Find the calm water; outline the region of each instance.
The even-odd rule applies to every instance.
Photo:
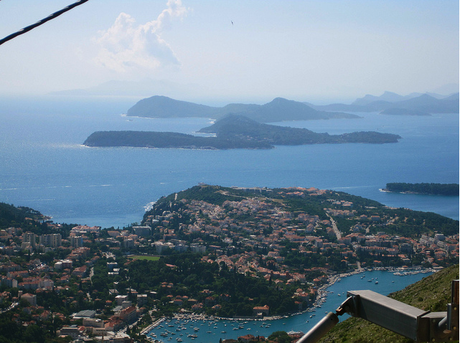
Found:
[[[271,150],[239,150],[217,151],[170,149],[114,148],[88,148],[81,145],[87,136],[97,130],[152,130],[191,133],[210,124],[208,119],[159,119],[131,118],[120,115],[135,103],[136,99],[86,100],[33,100],[3,99],[0,103],[0,159],[0,201],[34,208],[53,217],[56,222],[61,222],[120,227],[141,221],[145,205],[161,197],[196,185],[200,182],[225,186],[310,187],[339,190],[376,200],[386,205],[439,213],[458,220],[458,197],[402,195],[379,192],[387,182],[427,182],[458,183],[459,170],[458,145],[458,114],[446,114],[427,117],[410,117],[384,116],[373,113],[365,114],[363,119],[290,122],[281,125],[305,127],[318,132],[337,133],[368,130],[395,133],[403,137],[399,143],[382,145],[360,144],[294,146],[277,147]]]
[[[175,342],[180,337],[184,343],[195,342],[203,343],[208,342],[217,343],[219,339],[231,338],[236,339],[240,336],[251,334],[255,336],[260,335],[267,337],[272,333],[278,331],[286,331],[307,332],[329,312],[334,312],[346,299],[346,291],[369,289],[381,294],[387,295],[420,280],[430,274],[420,274],[404,276],[394,276],[392,272],[380,271],[372,271],[347,277],[328,288],[329,293],[327,299],[321,307],[312,312],[272,321],[246,321],[222,320],[206,321],[198,320],[194,321],[180,320],[166,320],[159,326],[150,331],[150,335],[165,342]],[[339,316],[341,322],[346,319],[348,315]],[[167,336],[161,336],[166,330],[170,331]],[[195,333],[197,338],[187,337]],[[379,284],[374,284],[377,279]],[[194,328],[198,328],[197,332]]]

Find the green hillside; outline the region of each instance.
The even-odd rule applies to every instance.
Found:
[[[459,266],[455,265],[444,269],[423,279],[416,283],[411,285],[400,291],[390,294],[390,297],[418,308],[435,312],[440,311],[446,311],[447,305],[451,300],[451,282],[459,277]],[[392,332],[381,327],[359,318],[350,318],[340,323],[319,342],[324,343],[340,343],[344,342],[365,343],[406,343],[414,341]]]

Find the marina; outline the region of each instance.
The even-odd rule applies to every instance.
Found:
[[[407,273],[395,270],[375,270],[363,272],[332,276],[328,285],[321,287],[318,291],[318,297],[313,307],[303,312],[288,316],[266,317],[262,319],[236,318],[223,318],[207,317],[203,315],[190,315],[178,314],[173,318],[164,318],[157,321],[150,328],[147,335],[152,341],[163,342],[181,341],[185,343],[194,342],[217,342],[221,339],[236,339],[241,336],[248,335],[268,337],[272,333],[278,331],[306,332],[322,319],[325,313],[334,312],[346,298],[347,291],[363,289],[370,289],[384,295],[397,291],[431,274],[433,271],[426,270]],[[340,318],[341,322],[349,316],[345,315]],[[372,279],[372,283],[367,281]]]

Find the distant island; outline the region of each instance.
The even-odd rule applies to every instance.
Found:
[[[337,118],[355,119],[360,117],[354,114],[335,112],[330,112],[314,109],[304,103],[280,98],[276,98],[272,101],[264,105],[248,104],[239,104],[237,103],[229,104],[223,107],[214,107],[176,100],[163,96],[152,96],[152,97],[141,100],[127,111],[127,115],[140,117],[161,118],[200,117],[218,119],[222,118],[230,114],[235,114],[242,115],[258,122],[264,123],[285,121],[304,120],[321,120]]]
[[[371,143],[375,144],[396,143],[401,138],[399,135],[374,132],[355,132],[338,135],[330,135],[326,133],[316,133],[307,129],[284,127],[260,123],[241,115],[228,115],[211,126],[199,130],[200,133],[213,133],[216,137],[203,137],[186,134],[171,132],[120,131],[101,131],[95,132],[88,137],[83,144],[90,147],[118,147],[122,146],[137,147],[160,148],[207,149],[235,149],[239,148],[260,149],[270,149],[277,145],[333,144],[350,143]]]
[[[454,183],[450,184],[430,183],[386,183],[386,188],[382,191],[392,192],[414,194],[440,195],[453,196],[459,196],[459,184]]]
[[[381,96],[367,95],[354,101],[352,104],[343,104],[339,103],[327,105],[321,105],[317,106],[309,103],[305,104],[319,111],[340,111],[363,112],[379,112],[380,114],[393,115],[428,116],[435,113],[459,113],[459,93],[452,94],[448,96],[442,96],[438,94],[429,94],[413,93],[406,96],[402,96],[392,92],[384,92]]]
[[[342,118],[347,119],[361,118],[360,116],[345,112],[378,112],[384,115],[429,116],[434,113],[459,113],[459,93],[446,96],[435,94],[429,94],[413,93],[406,96],[402,96],[391,92],[384,92],[381,96],[367,95],[362,98],[357,99],[351,104],[344,104],[338,103],[326,105],[316,105],[306,102],[299,102],[278,97],[263,105],[251,104],[232,103],[222,107],[215,107],[177,100],[162,96],[154,96],[140,100],[126,112],[128,116],[160,118],[201,117],[219,119],[231,114],[242,115],[261,123],[269,123],[285,121],[306,120],[322,120]]]

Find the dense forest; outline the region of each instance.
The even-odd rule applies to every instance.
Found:
[[[137,260],[129,264],[129,284],[138,291],[155,290],[160,301],[157,305],[164,313],[174,313],[179,307],[171,303],[171,299],[168,295],[187,297],[205,304],[204,312],[224,317],[241,316],[252,316],[254,307],[268,305],[272,315],[289,313],[298,310],[292,295],[294,291],[300,285],[293,285],[289,286],[277,284],[262,278],[255,278],[243,275],[234,270],[229,270],[225,264],[202,262],[198,254],[174,254],[169,256],[165,256],[157,261]],[[222,306],[216,309],[212,307],[216,302]],[[170,287],[164,287],[165,283]]]
[[[404,193],[427,194],[434,195],[459,196],[459,184],[451,183],[453,184],[428,183],[387,183],[385,191]]]
[[[62,324],[60,320],[48,320],[41,326],[35,324],[27,326],[28,327],[21,325],[21,320],[28,320],[30,316],[21,311],[19,319],[13,318],[12,313],[8,313],[0,317],[0,343],[29,343],[33,342],[40,343],[67,343],[72,341],[71,336],[63,337],[56,337],[56,331]]]

